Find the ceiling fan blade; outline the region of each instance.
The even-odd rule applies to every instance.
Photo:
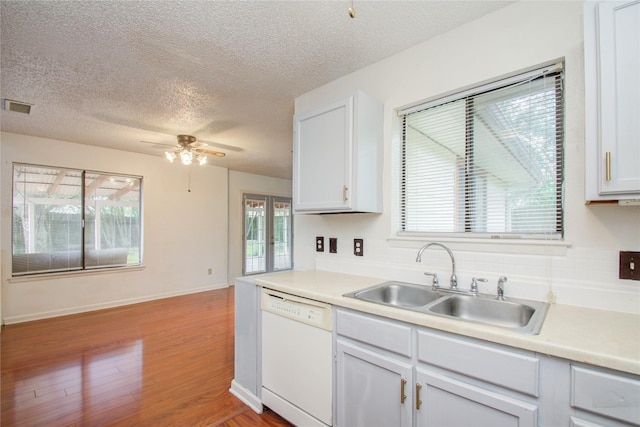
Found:
[[[174,144],[168,144],[155,142],[145,141],[141,140],[140,142],[146,144],[154,145],[163,147],[167,148],[174,148],[179,147],[178,145]]]
[[[211,155],[219,157],[224,157],[225,155],[226,154],[221,152],[203,149],[194,149],[195,152],[204,154]]]
[[[221,143],[205,140],[197,140],[209,146],[215,147],[229,151],[239,152],[243,151],[243,149],[239,147],[229,145]]]

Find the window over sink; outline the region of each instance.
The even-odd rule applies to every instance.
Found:
[[[399,235],[534,239],[559,241],[563,236],[563,181],[564,97],[562,64],[554,64],[399,111],[402,127],[401,162],[400,172]]]

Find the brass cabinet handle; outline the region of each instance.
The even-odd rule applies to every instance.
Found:
[[[407,382],[407,380],[403,378],[401,378],[401,397],[400,401],[403,405],[405,401],[407,396],[406,397],[405,390],[405,386]]]
[[[605,160],[606,166],[605,164],[606,170],[606,181],[610,181],[611,179],[611,152],[607,151],[605,154]]]
[[[420,393],[422,386],[421,384],[417,383],[416,384],[416,410],[419,410],[422,403],[422,402],[420,399]]]
[[[345,185],[343,185],[343,200],[345,203],[348,199],[347,195],[348,189],[349,188]]]

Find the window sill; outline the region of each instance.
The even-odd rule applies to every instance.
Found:
[[[95,269],[63,272],[38,274],[21,276],[12,277],[8,279],[8,283],[19,283],[36,281],[58,279],[83,276],[130,272],[135,271],[140,271],[145,269],[144,264],[139,266]]]
[[[458,237],[430,236],[427,235],[423,236],[395,236],[387,239],[391,248],[419,248],[425,244],[431,242],[435,242],[446,243],[451,249],[476,252],[487,253],[522,254],[531,255],[539,255],[562,256],[566,255],[568,248],[572,246],[571,242],[556,240],[501,239]]]

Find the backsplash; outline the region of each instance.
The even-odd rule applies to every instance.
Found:
[[[482,253],[458,250],[451,246],[454,253],[459,287],[467,290],[473,277],[489,279],[487,283],[480,283],[480,292],[495,294],[498,278],[505,275],[508,279],[504,295],[615,311],[637,313],[640,306],[640,287],[637,282],[617,279],[618,251],[577,248],[568,248],[565,255],[545,255]],[[355,257],[352,251],[341,248],[338,254],[325,252],[316,254],[316,269],[376,277],[387,280],[399,280],[429,285],[432,280],[422,274],[427,271],[437,273],[441,286],[448,286],[451,264],[450,258],[444,250],[430,247],[423,255],[421,264],[415,262],[417,248],[391,248],[387,240],[366,239],[364,257]]]

